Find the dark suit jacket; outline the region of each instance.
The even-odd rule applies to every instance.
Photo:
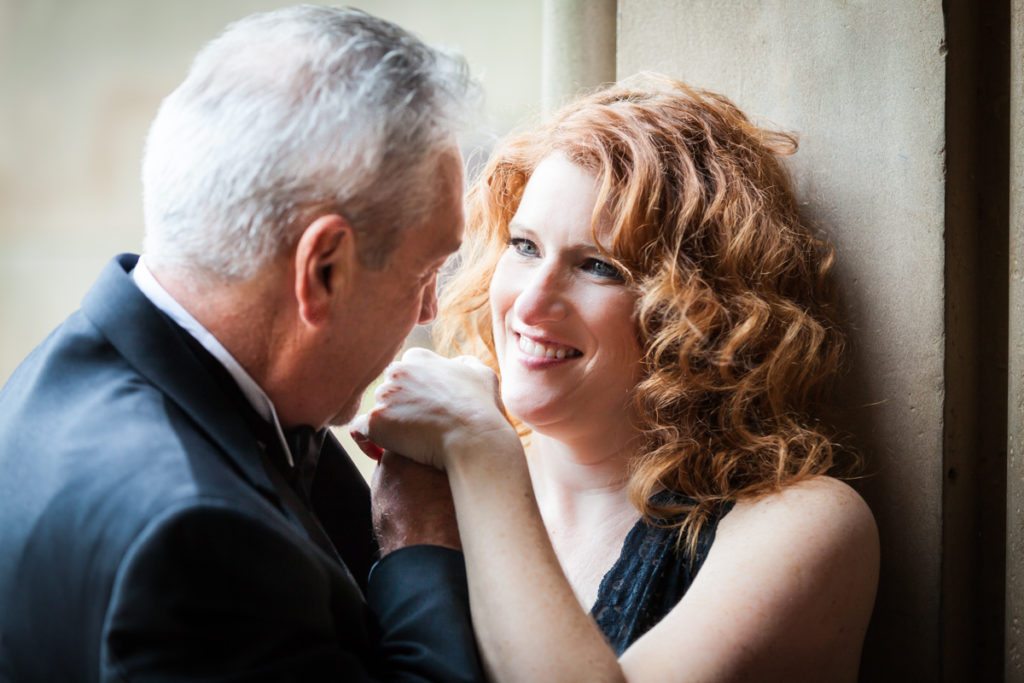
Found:
[[[460,681],[482,679],[469,620],[462,554],[438,547],[420,546],[394,552],[377,564],[367,582],[373,551],[367,486],[335,440],[328,438],[313,486],[313,505],[344,562],[314,543],[261,462],[260,445],[239,409],[237,386],[225,386],[184,332],[145,298],[128,274],[138,257],[124,254],[110,263],[76,312],[55,331],[18,368],[0,394],[0,679],[13,681],[230,680]]]

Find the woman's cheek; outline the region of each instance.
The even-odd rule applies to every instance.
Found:
[[[489,291],[489,296],[492,318],[492,323],[495,341],[499,343],[505,337],[507,317],[515,302],[516,293],[512,284],[514,280],[514,273],[509,272],[515,268],[510,268],[506,258],[502,257],[499,261],[491,280]]]

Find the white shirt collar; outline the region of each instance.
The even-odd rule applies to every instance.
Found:
[[[132,278],[140,290],[153,304],[198,341],[211,355],[221,363],[236,382],[244,396],[261,417],[273,425],[284,450],[290,466],[294,466],[294,462],[273,404],[267,395],[223,345],[178,302],[162,287],[145,264],[145,257],[141,256],[132,272]]]

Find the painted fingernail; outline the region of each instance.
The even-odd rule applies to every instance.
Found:
[[[367,456],[376,461],[379,461],[384,452],[382,448],[362,434],[356,431],[351,431],[350,434],[353,440],[356,444]]]

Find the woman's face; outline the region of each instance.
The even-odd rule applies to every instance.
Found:
[[[581,427],[592,430],[628,424],[628,394],[638,381],[641,355],[632,318],[636,295],[625,285],[621,273],[602,256],[594,243],[591,222],[597,195],[597,179],[561,154],[552,154],[539,164],[526,186],[518,210],[509,225],[510,242],[497,265],[490,287],[493,332],[502,381],[502,398],[510,412],[539,432],[552,434]]]

